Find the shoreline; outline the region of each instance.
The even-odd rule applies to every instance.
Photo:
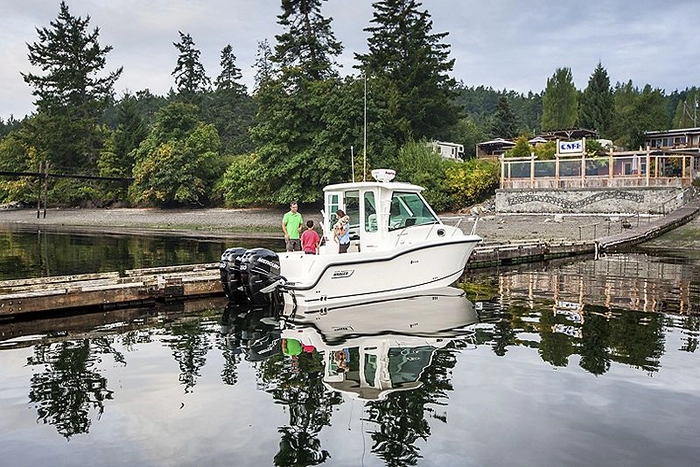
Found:
[[[37,218],[37,209],[0,209],[0,229],[31,231],[35,230],[136,235],[171,235],[201,238],[255,238],[282,239],[281,220],[287,209],[271,208],[230,208],[173,209],[145,208],[51,208],[46,211],[46,218]],[[458,213],[440,213],[443,222],[452,226],[458,222],[463,231],[470,232],[476,220],[476,233],[483,238],[484,244],[505,243],[533,240],[556,241],[572,241],[589,240],[622,231],[622,220],[627,219],[634,225],[653,221],[659,216],[632,217],[620,215],[540,214],[504,214],[486,213],[478,218]],[[312,219],[318,223],[322,216],[318,213],[310,214],[302,212],[305,219]]]

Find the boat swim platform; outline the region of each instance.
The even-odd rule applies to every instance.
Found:
[[[122,274],[115,272],[46,277],[0,281],[0,321],[24,317],[30,319],[43,313],[108,311],[127,307],[152,306],[156,304],[192,300],[208,297],[224,296],[218,262],[201,264],[127,270]],[[476,246],[465,269],[470,270],[533,262],[584,255],[595,257],[601,254],[620,251],[656,237],[694,219],[700,211],[700,201],[693,201],[658,220],[635,227],[631,227],[620,233],[586,241],[525,241],[502,244]]]
[[[0,281],[0,320],[50,311],[61,311],[74,310],[97,311],[140,306],[151,306],[157,303],[180,301],[206,297],[223,295],[218,262],[212,263],[154,268],[127,270],[123,275],[117,272],[69,275]]]

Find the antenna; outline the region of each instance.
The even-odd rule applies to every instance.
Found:
[[[352,177],[352,181],[354,184],[355,180],[355,176],[354,159],[354,146],[351,145],[351,159]]]
[[[365,73],[364,80],[364,127],[363,150],[363,182],[366,181],[367,163],[366,153],[367,141],[367,77]]]

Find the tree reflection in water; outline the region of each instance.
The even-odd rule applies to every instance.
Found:
[[[54,425],[57,431],[67,439],[76,434],[88,433],[91,423],[90,413],[95,410],[99,419],[105,410],[104,402],[113,398],[113,391],[108,388],[108,382],[96,368],[101,360],[100,355],[110,353],[120,357],[112,348],[109,339],[82,339],[61,342],[54,344],[40,344],[35,346],[34,355],[28,358],[28,365],[43,365],[45,370],[32,375],[29,399],[35,405],[39,420],[46,424]]]
[[[322,431],[334,424],[333,415],[348,395],[375,394],[364,402],[363,422],[371,424],[367,433],[372,439],[371,451],[388,465],[416,465],[422,457],[420,445],[431,437],[431,422],[448,422],[447,402],[452,386],[452,373],[461,351],[468,342],[461,337],[442,338],[442,343],[396,343],[396,333],[387,341],[381,330],[371,337],[377,341],[371,346],[365,341],[349,342],[338,336],[324,349],[322,339],[305,351],[293,355],[283,353],[281,343],[284,332],[271,309],[243,310],[229,304],[221,315],[221,327],[219,333],[212,325],[211,315],[220,311],[208,310],[210,315],[173,313],[165,321],[148,314],[153,320],[134,317],[127,327],[88,338],[55,337],[35,343],[28,365],[41,368],[31,376],[29,399],[36,409],[38,420],[51,425],[65,438],[88,433],[94,420],[99,419],[107,408],[107,402],[117,397],[103,374],[105,354],[116,363],[126,366],[129,353],[145,345],[165,345],[179,366],[179,382],[187,393],[192,393],[213,348],[221,352],[223,359],[220,381],[227,386],[239,382],[238,367],[245,361],[255,369],[257,388],[267,392],[289,417],[288,423],[278,428],[279,448],[273,459],[276,465],[317,465],[331,460],[333,452],[322,445]],[[579,355],[578,364],[585,372],[604,376],[616,362],[651,374],[660,371],[664,351],[666,326],[687,330],[681,351],[695,351],[700,320],[696,315],[683,317],[589,305],[572,308],[553,300],[534,300],[526,306],[512,298],[504,307],[494,302],[480,304],[479,324],[468,340],[470,345],[485,346],[502,358],[510,349],[526,347],[554,367],[566,367],[573,355]],[[387,373],[392,373],[393,357],[402,352],[412,355],[415,368],[387,381],[391,386],[376,386],[379,371],[370,383],[369,368],[381,368],[379,349],[385,349]],[[327,382],[328,357],[335,349],[350,347],[353,374],[342,381]],[[421,320],[409,314],[403,321],[417,323]],[[370,324],[375,322],[378,313],[370,312]]]
[[[185,393],[191,393],[198,379],[201,375],[201,370],[206,363],[206,355],[213,346],[209,339],[209,333],[205,331],[199,319],[190,320],[173,323],[171,327],[171,336],[163,341],[166,345],[172,349],[172,354],[179,366],[180,370],[179,382],[185,387]]]

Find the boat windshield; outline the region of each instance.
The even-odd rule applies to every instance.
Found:
[[[389,231],[417,225],[433,224],[439,222],[426,203],[418,193],[412,192],[394,192],[392,196],[389,223]]]

